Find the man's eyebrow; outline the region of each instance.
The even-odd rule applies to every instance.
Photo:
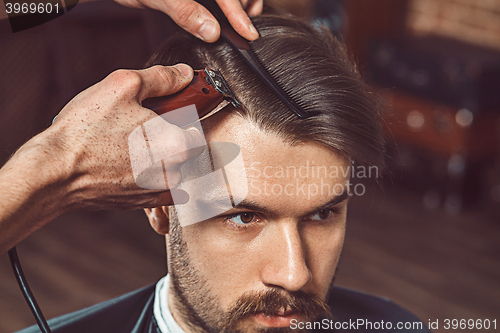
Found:
[[[344,201],[350,197],[348,196],[350,196],[348,191],[343,191],[342,193],[337,195],[334,197],[329,201],[316,209],[315,209],[310,213],[318,212],[318,211],[330,208]]]
[[[269,216],[272,216],[277,215],[274,212],[263,206],[254,201],[254,200],[245,199],[233,207],[236,209],[240,209],[243,210],[243,209],[251,211],[259,212]]]
[[[269,216],[276,216],[276,213],[261,205],[252,200],[245,199],[235,206],[234,205],[234,209],[245,210],[253,211],[262,213]],[[335,196],[329,201],[322,205],[313,209],[302,216],[307,216],[322,210],[331,208],[331,207],[336,205],[340,203],[349,198],[349,192],[345,191]]]

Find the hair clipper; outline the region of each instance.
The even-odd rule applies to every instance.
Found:
[[[206,68],[202,70],[195,70],[193,78],[189,85],[182,90],[174,94],[166,96],[145,99],[141,105],[152,110],[160,115],[190,105],[195,104],[199,119],[202,120],[222,109],[230,103],[237,108],[240,104],[227,84],[220,71]],[[193,121],[182,118],[182,113],[177,113],[174,117],[169,119],[170,122],[180,127],[189,125]]]

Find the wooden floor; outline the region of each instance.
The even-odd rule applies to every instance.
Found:
[[[439,320],[440,328],[433,332],[451,332],[443,329],[443,319],[497,319],[497,326],[500,321],[500,220],[492,211],[471,211],[452,218],[440,211],[429,211],[422,208],[418,197],[401,191],[386,189],[386,194],[376,193],[359,198],[351,202],[346,243],[336,284],[388,297],[412,311],[425,322]],[[165,274],[164,240],[150,229],[142,212],[82,213],[63,216],[19,245],[18,250],[27,276],[42,309],[48,318],[81,308],[155,282]],[[6,254],[0,258],[0,332],[11,332],[35,323],[17,286]],[[469,332],[484,332],[485,330],[465,330]]]

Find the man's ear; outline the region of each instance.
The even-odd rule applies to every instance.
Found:
[[[164,235],[168,234],[169,230],[169,222],[168,207],[156,207],[154,208],[145,208],[144,210],[149,220],[151,227],[159,234]]]

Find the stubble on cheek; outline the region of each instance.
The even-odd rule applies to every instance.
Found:
[[[169,238],[168,256],[169,260],[169,273],[171,277],[171,298],[174,309],[172,311],[176,320],[180,320],[194,332],[199,333],[213,331],[212,327],[217,327],[221,319],[225,316],[220,309],[219,300],[209,291],[206,281],[190,262],[187,246],[182,237],[182,229],[172,209],[170,215],[171,216]]]
[[[328,305],[322,298],[302,292],[288,292],[278,288],[269,288],[263,291],[252,291],[244,293],[231,305],[228,311],[222,309],[220,300],[210,289],[207,280],[193,265],[189,258],[189,253],[187,245],[182,236],[182,229],[171,213],[170,231],[168,237],[168,243],[169,273],[171,277],[171,289],[172,313],[176,321],[182,321],[183,326],[188,326],[192,332],[200,333],[211,332],[223,333],[254,332],[287,332],[290,328],[274,328],[268,329],[256,327],[252,315],[259,314],[272,315],[284,310],[295,311],[300,314],[301,320],[315,320],[320,314],[324,317],[331,317]],[[327,296],[329,296],[333,284],[332,280]],[[290,332],[298,332],[296,329]]]

